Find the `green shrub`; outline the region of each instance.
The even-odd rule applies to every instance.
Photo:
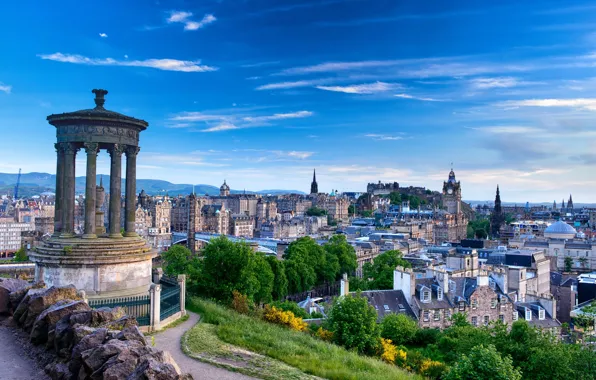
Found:
[[[278,301],[270,303],[272,304],[269,305],[272,306],[278,309],[285,311],[289,311],[293,313],[296,317],[299,317],[305,319],[309,319],[310,315],[303,309],[299,307],[297,303],[290,301],[285,301],[283,302]]]

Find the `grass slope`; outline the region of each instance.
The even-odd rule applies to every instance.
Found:
[[[377,380],[392,379],[408,379],[417,377],[392,365],[387,364],[377,359],[358,355],[333,344],[327,343],[312,337],[308,334],[294,331],[247,316],[239,314],[209,301],[194,297],[189,302],[188,309],[201,314],[203,323],[214,325],[213,332],[221,341],[279,360],[308,374],[330,379],[373,379]],[[196,354],[201,354],[201,344],[189,339],[188,344],[188,350]]]

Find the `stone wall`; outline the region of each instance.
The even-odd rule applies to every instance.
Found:
[[[42,284],[31,284],[27,282],[13,279],[0,280],[0,313],[4,315],[2,323],[20,328],[27,334],[30,341],[39,352],[38,361],[45,366],[46,373],[54,380],[89,379],[125,379],[129,380],[146,379],[193,379],[190,375],[181,373],[177,365],[168,353],[153,348],[138,328],[136,320],[132,317],[126,316],[122,308],[109,308],[91,309],[84,299],[84,294],[80,294],[74,286],[56,287],[47,288]]]

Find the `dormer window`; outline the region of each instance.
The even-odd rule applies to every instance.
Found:
[[[454,281],[450,280],[449,281],[448,285],[449,287],[449,291],[451,292],[455,292],[456,290],[456,283]]]
[[[539,320],[544,320],[545,318],[545,310],[542,308],[540,308],[539,311]]]
[[[532,319],[532,314],[530,309],[529,308],[525,308],[525,320],[527,321],[531,321]]]
[[[513,313],[513,321],[517,321],[518,319],[518,312],[516,309]]]
[[[437,300],[442,300],[443,298],[443,289],[439,287],[437,290]]]
[[[461,311],[465,310],[465,305],[464,301],[460,301],[459,304],[459,310]]]
[[[430,302],[431,299],[431,295],[429,290],[424,290],[422,293],[422,302],[426,303]]]

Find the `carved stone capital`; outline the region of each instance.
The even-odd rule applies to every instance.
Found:
[[[116,155],[117,157],[121,157],[122,153],[125,151],[125,147],[127,146],[120,144],[113,144],[108,150],[110,156]]]
[[[97,155],[99,148],[99,144],[97,143],[84,143],[83,145],[85,150],[88,155],[93,154]]]
[[[136,156],[139,152],[141,147],[129,145],[127,146],[126,147],[126,152],[125,150],[127,157],[129,157]]]
[[[65,154],[76,154],[80,149],[76,144],[72,143],[62,143],[62,149],[63,149]]]

